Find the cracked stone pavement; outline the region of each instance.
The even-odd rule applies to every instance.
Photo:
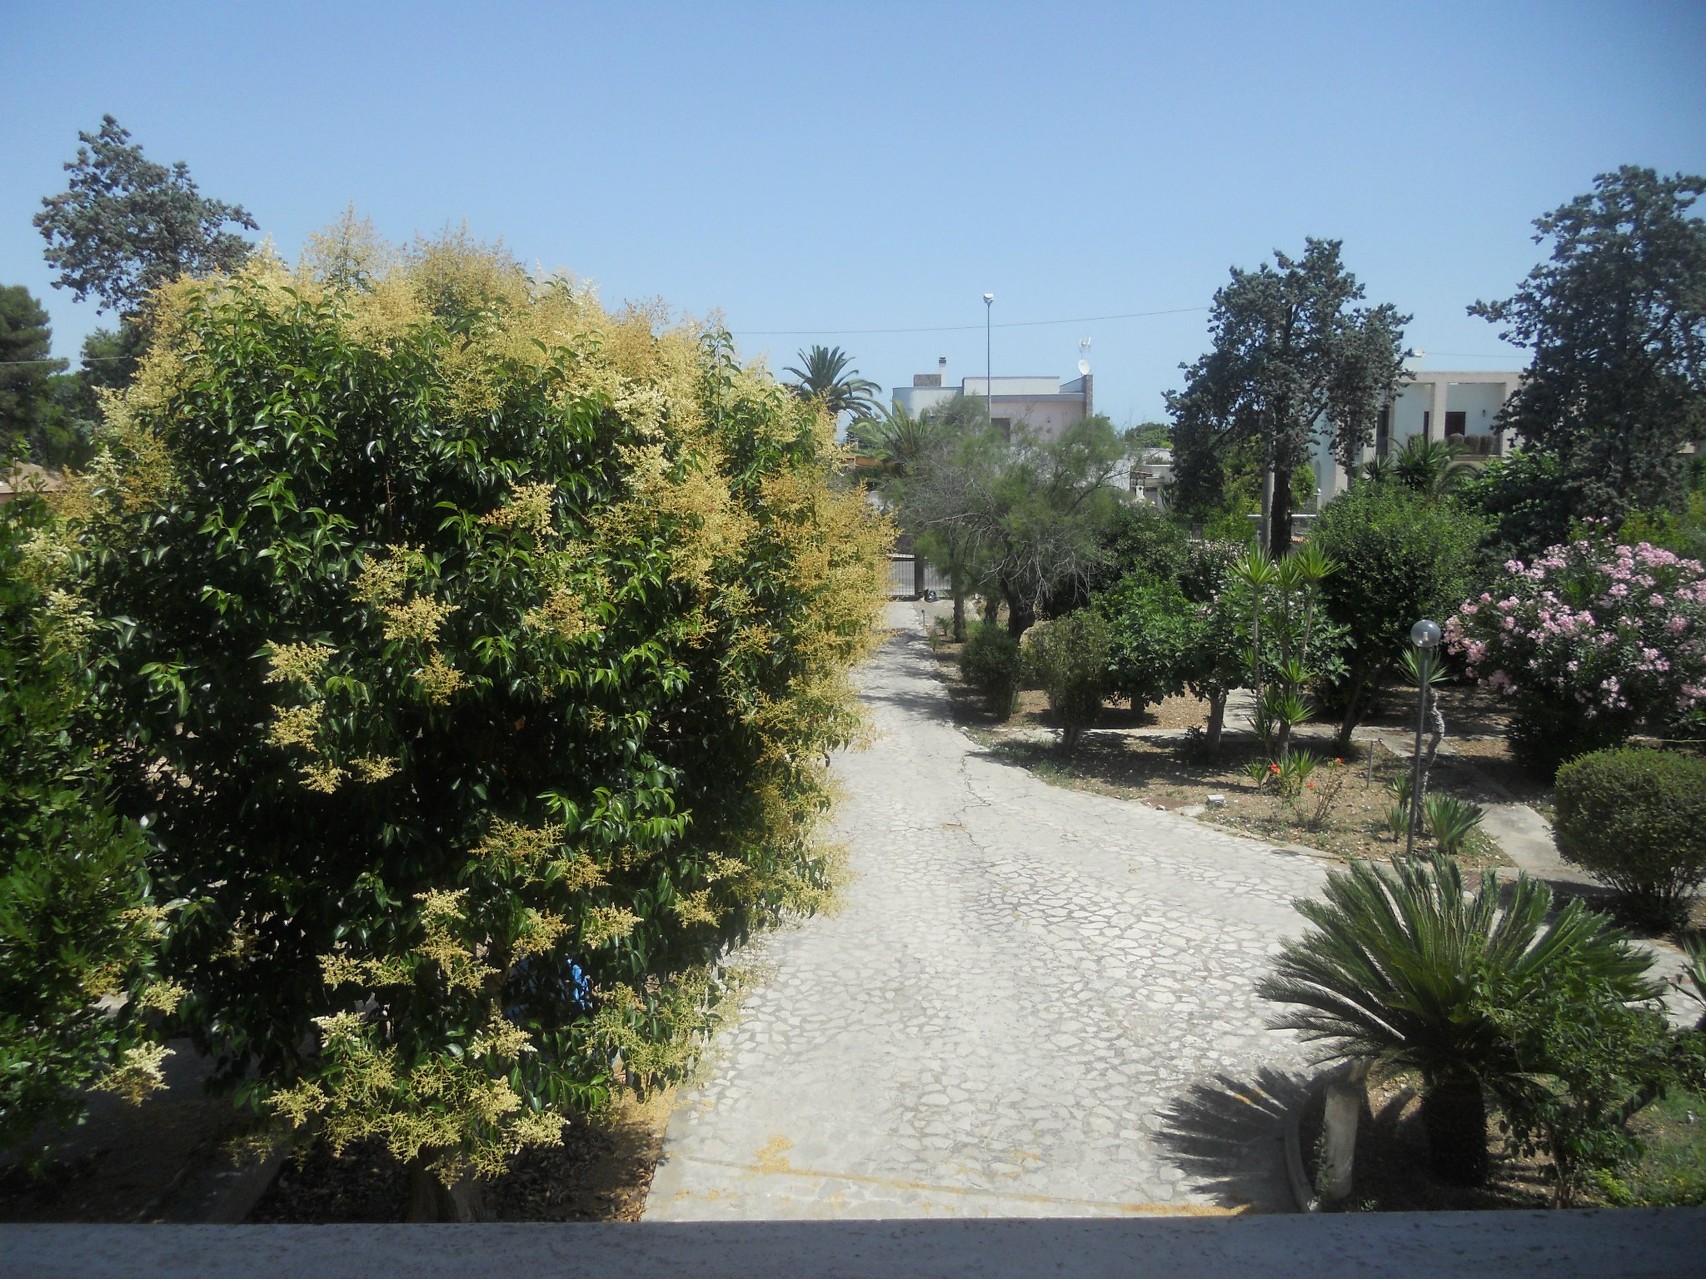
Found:
[[[699,1080],[678,1097],[644,1215],[648,1220],[1109,1215],[1289,1209],[1278,1116],[1294,1099],[1309,1054],[1293,1035],[1264,1027],[1271,1010],[1251,993],[1282,940],[1302,929],[1290,900],[1317,892],[1324,870],[1316,861],[1134,803],[1053,787],[993,758],[953,727],[914,605],[890,606],[891,637],[860,678],[876,741],[834,760],[842,791],[834,832],[849,847],[849,878],[839,910],[763,937],[737,959],[759,971],[737,1017],[715,1038]]]

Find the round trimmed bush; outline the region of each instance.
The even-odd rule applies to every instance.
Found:
[[[1691,900],[1706,877],[1706,760],[1657,749],[1629,748],[1592,752],[1565,765],[1557,771],[1555,833],[1561,854],[1619,892],[1632,919],[1665,930],[1685,920]]]
[[[1028,631],[1023,651],[1029,675],[1047,693],[1051,710],[1061,726],[1061,745],[1066,752],[1074,750],[1083,732],[1095,723],[1108,689],[1110,653],[1108,623],[1096,612],[1086,609],[1040,624]]]
[[[966,681],[985,698],[991,712],[999,719],[1006,720],[1012,715],[1020,689],[1022,664],[1019,643],[1003,627],[981,622],[973,628],[960,655],[961,672]]]

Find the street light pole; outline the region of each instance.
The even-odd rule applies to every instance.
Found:
[[[992,394],[992,305],[995,295],[991,292],[986,292],[982,295],[986,306],[986,413],[993,429]]]
[[[1413,626],[1410,634],[1413,643],[1420,651],[1419,672],[1418,718],[1414,749],[1410,809],[1406,842],[1406,857],[1412,856],[1419,809],[1422,799],[1422,740],[1429,690],[1431,656],[1441,637],[1441,629],[1433,620],[1424,618]]]

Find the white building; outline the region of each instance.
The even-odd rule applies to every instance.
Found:
[[[1521,384],[1522,371],[1415,371],[1412,379],[1403,384],[1392,403],[1381,411],[1372,447],[1364,448],[1361,460],[1397,454],[1411,438],[1459,443],[1465,456],[1476,460],[1505,455],[1516,445],[1513,433],[1497,429],[1498,413]],[[1325,437],[1318,437],[1314,465],[1321,501],[1329,500],[1347,487],[1344,470],[1333,461]]]
[[[906,414],[914,417],[962,396],[981,400],[988,397],[992,424],[1010,438],[1014,425],[1023,423],[1042,438],[1054,438],[1071,425],[1093,415],[1093,374],[1087,373],[1065,384],[1053,376],[993,377],[966,377],[956,386],[946,382],[946,357],[939,360],[938,372],[914,375],[912,386],[893,388],[893,399]]]

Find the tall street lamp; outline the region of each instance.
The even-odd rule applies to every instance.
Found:
[[[991,292],[985,292],[982,296],[986,306],[986,412],[989,418],[991,428],[993,428],[992,397],[992,305],[995,295]]]
[[[1432,652],[1439,644],[1442,630],[1434,620],[1423,618],[1413,626],[1410,635],[1412,642],[1420,652],[1419,671],[1418,717],[1414,751],[1410,809],[1406,845],[1406,857],[1412,855],[1419,810],[1422,798],[1422,740],[1427,706]]]

